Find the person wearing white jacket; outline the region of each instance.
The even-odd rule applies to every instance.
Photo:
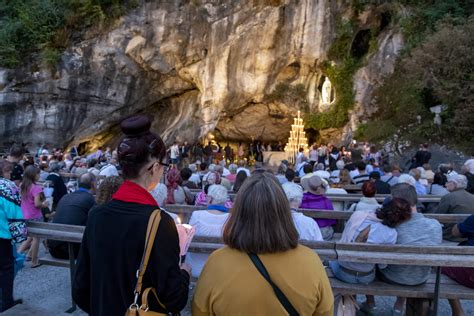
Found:
[[[293,219],[296,228],[299,234],[300,240],[318,241],[322,241],[323,239],[320,229],[317,223],[311,218],[306,216],[302,213],[296,211],[301,203],[303,196],[303,192],[302,188],[298,184],[292,183],[286,183],[283,187],[285,193],[289,201]]]

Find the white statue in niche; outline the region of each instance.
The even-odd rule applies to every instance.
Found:
[[[334,103],[335,99],[335,91],[333,91],[332,84],[327,76],[326,78],[325,76],[325,80],[322,86],[321,93],[321,97],[319,105],[319,110],[322,111],[327,111],[332,103]]]
[[[331,103],[331,99],[332,85],[328,77],[326,77],[322,87],[322,102],[325,104],[329,104]]]

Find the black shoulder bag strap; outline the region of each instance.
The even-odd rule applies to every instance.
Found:
[[[275,294],[277,298],[282,305],[290,316],[300,316],[296,310],[284,294],[278,287],[278,286],[274,284],[269,275],[265,267],[259,257],[255,254],[248,254],[251,260],[257,269],[260,273],[272,287]]]

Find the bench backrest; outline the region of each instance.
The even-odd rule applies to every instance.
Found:
[[[324,195],[333,202],[358,202],[363,195],[358,193],[338,194],[333,194],[327,193],[329,194]],[[431,195],[427,195],[423,196],[419,196],[417,200],[421,203],[439,203],[442,197],[443,196]],[[379,202],[383,202],[386,198],[391,196],[388,194],[376,194],[375,199]],[[236,194],[229,191],[228,195],[230,199],[234,200]],[[199,190],[189,190],[193,193],[197,193],[202,192]]]
[[[298,209],[297,211],[302,213],[307,216],[314,218],[334,219],[339,220],[348,220],[353,213],[345,211],[324,210],[304,209]],[[470,215],[468,214],[437,214],[425,213],[424,216],[438,220],[441,224],[450,224],[462,222],[464,220]],[[185,217],[190,217],[193,211],[198,210],[204,210],[207,208],[203,206],[181,205],[168,205],[164,208],[168,211],[177,214],[181,214]]]
[[[324,241],[318,242],[307,241],[301,240],[301,244],[307,246],[315,251],[322,257],[326,259],[335,259],[354,262],[429,266],[451,266],[474,267],[474,247],[444,246],[420,246],[398,245],[382,245],[351,243],[329,242]],[[30,235],[42,238],[58,240],[70,242],[81,242],[84,230],[83,226],[66,225],[50,223],[29,222],[28,227]],[[190,252],[209,253],[223,247],[221,238],[199,237],[195,237],[190,247]]]

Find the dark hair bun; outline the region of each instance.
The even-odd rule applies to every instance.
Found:
[[[150,132],[152,120],[149,116],[145,115],[135,115],[124,119],[121,123],[121,129],[124,134],[128,137],[139,137],[144,135]]]

